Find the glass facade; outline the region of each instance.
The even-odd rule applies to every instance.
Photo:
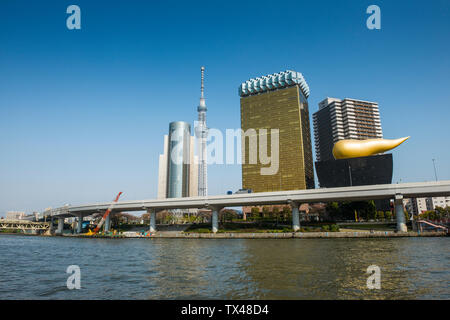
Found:
[[[170,123],[169,128],[169,140],[167,174],[167,197],[172,198],[185,197],[189,196],[189,182],[190,150],[190,139],[191,133],[190,123],[179,121]]]
[[[244,96],[240,98],[241,110],[241,127],[244,132],[254,128],[258,133],[260,129],[279,129],[279,168],[277,173],[273,175],[261,175],[260,168],[269,166],[260,163],[254,164],[249,164],[249,144],[250,138],[246,138],[243,142],[242,180],[243,188],[251,189],[255,192],[265,192],[285,190],[294,190],[314,188],[314,176],[308,104],[307,99],[298,83],[287,87]],[[269,143],[268,148],[268,155],[272,154]]]

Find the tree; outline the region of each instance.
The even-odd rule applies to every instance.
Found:
[[[445,213],[446,213],[444,208],[439,206],[437,206],[435,207],[436,217],[438,219],[443,219],[445,217]]]
[[[268,216],[270,212],[270,210],[268,206],[264,206],[263,209],[263,218]]]
[[[383,220],[384,220],[385,216],[383,211],[378,211],[377,214],[377,218]]]
[[[341,216],[341,209],[338,203],[339,202],[328,202],[326,205],[326,211],[328,215],[333,217],[336,218]]]
[[[273,209],[273,213],[274,215],[278,215],[280,210],[279,209],[278,207],[274,207]]]
[[[284,220],[288,219],[291,213],[291,208],[288,206],[284,206],[282,210],[283,220]]]
[[[392,219],[392,215],[391,211],[386,211],[384,215],[386,216],[384,217],[388,220],[391,220]]]
[[[112,228],[114,228],[115,229],[119,227],[120,223],[120,215],[118,214],[110,214],[111,229]]]
[[[253,220],[257,217],[258,217],[260,212],[259,213],[259,208],[257,207],[252,207],[251,210],[251,216]]]
[[[232,222],[232,220],[237,218],[238,216],[236,211],[231,209],[224,209],[220,211],[219,216],[221,216],[223,222],[230,221],[228,222]]]
[[[278,207],[274,207],[272,211],[272,212],[276,219],[276,223],[278,226],[279,214],[279,209]]]
[[[450,215],[450,206],[446,206],[445,209],[445,216],[448,218]]]
[[[367,204],[367,216],[373,217],[371,218],[374,219],[376,218],[376,206],[373,200],[369,200]]]

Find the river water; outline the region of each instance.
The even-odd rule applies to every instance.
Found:
[[[96,239],[10,235],[0,235],[0,299],[450,299],[450,238],[337,239]],[[81,273],[81,289],[68,290],[66,283],[69,275],[66,270],[69,265],[79,265]],[[381,289],[368,289],[366,283],[369,276],[366,272],[369,265],[377,265],[381,272]]]

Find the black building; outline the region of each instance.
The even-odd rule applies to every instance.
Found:
[[[330,188],[335,187],[355,186],[381,184],[388,184],[392,183],[393,163],[392,154],[382,154],[371,156],[345,159],[321,161],[315,163],[316,171],[318,176],[320,187]]]
[[[382,154],[371,156],[345,159],[320,161],[315,162],[316,172],[319,180],[320,188],[326,188],[356,186],[382,184],[389,184],[392,182],[393,166],[393,161],[392,154]],[[376,203],[377,208],[383,210],[389,210],[389,200],[377,200]]]

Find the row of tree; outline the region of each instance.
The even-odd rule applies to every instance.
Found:
[[[332,220],[353,220],[357,219],[372,220],[390,220],[394,218],[393,212],[389,211],[378,211],[375,204],[373,200],[368,201],[355,201],[333,202],[329,202],[326,206],[326,210]],[[409,219],[409,214],[405,211],[405,218]]]
[[[372,220],[392,220],[396,216],[390,211],[377,211],[374,201],[362,201],[328,202],[325,208],[327,215],[330,220],[354,220],[356,216],[357,219]],[[250,213],[247,217],[248,220],[253,220],[261,218],[270,218],[279,221],[290,220],[292,212],[290,206],[285,206],[281,208],[277,207],[270,208],[268,205],[261,208],[255,207],[252,208]],[[180,223],[179,218],[184,222],[195,223],[200,223],[208,221],[210,215],[204,212],[197,214],[186,214],[181,217],[177,217],[178,221],[174,221],[174,215],[168,211],[157,212],[157,219],[158,223]],[[139,217],[126,213],[119,213],[111,216],[112,227],[116,227],[122,224],[139,223],[143,220],[144,224],[148,224],[149,216],[147,213]],[[422,213],[418,216],[422,219],[437,220],[450,219],[450,206],[443,208],[437,206],[435,210],[430,210]],[[222,209],[219,214],[219,220],[222,222],[230,222],[241,217],[236,210],[228,209]],[[405,209],[405,217],[408,221],[410,217]]]
[[[445,208],[437,206],[436,206],[435,210],[431,210],[423,212],[424,213],[419,214],[420,219],[437,220],[449,219],[450,217],[450,207],[446,206]]]

